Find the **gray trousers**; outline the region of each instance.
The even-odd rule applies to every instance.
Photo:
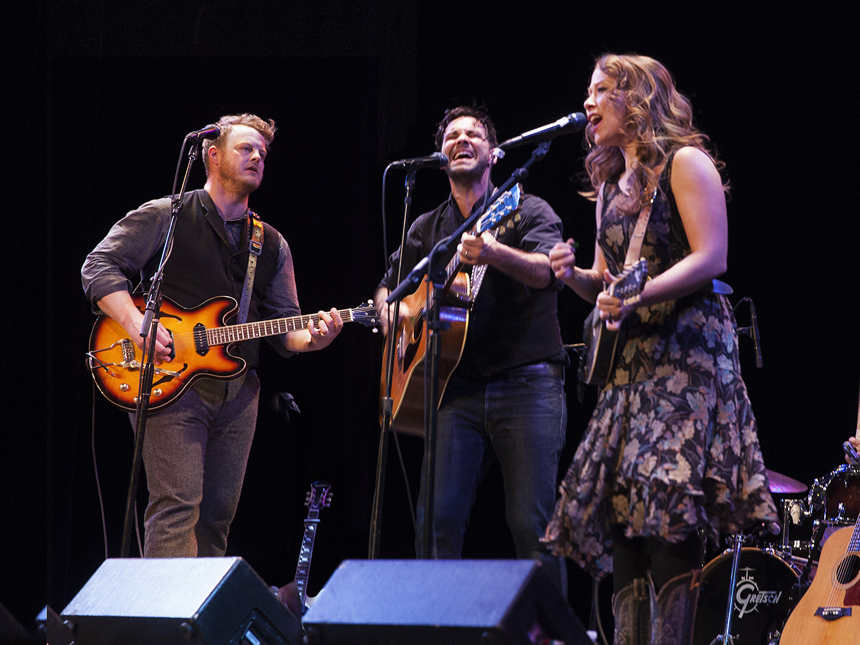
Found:
[[[243,377],[229,382],[202,378],[175,403],[147,419],[143,449],[143,458],[150,500],[145,512],[144,557],[219,557],[225,555],[229,529],[236,512],[255,429],[260,386],[256,372],[250,371]]]

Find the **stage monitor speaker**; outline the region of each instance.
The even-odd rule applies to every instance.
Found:
[[[303,621],[310,645],[382,645],[386,644],[435,645],[526,645],[535,642],[538,634],[562,641],[567,645],[592,645],[583,625],[537,561],[527,560],[347,560],[342,563],[319,593]]]
[[[300,620],[292,615],[260,577],[242,558],[107,559],[61,614],[75,645],[301,645],[302,637]]]

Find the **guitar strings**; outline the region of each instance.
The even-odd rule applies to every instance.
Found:
[[[228,325],[208,328],[204,328],[209,346],[218,345],[285,333],[292,333],[305,329],[309,321],[313,321],[315,327],[319,329],[320,315],[316,314],[304,314],[292,317],[246,323],[239,325]],[[195,345],[194,338],[195,333],[193,330],[184,332],[171,332],[174,346],[178,350]],[[343,322],[348,322],[354,319],[354,309],[347,308],[337,312]],[[272,329],[282,325],[286,325],[287,331],[273,331],[260,334],[254,331],[259,330]]]

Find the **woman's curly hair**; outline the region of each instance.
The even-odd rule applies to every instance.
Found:
[[[685,146],[692,146],[702,150],[711,157],[719,171],[725,167],[710,149],[710,139],[693,125],[693,113],[690,101],[676,89],[672,75],[661,63],[647,56],[606,54],[596,60],[595,67],[616,83],[609,97],[620,106],[624,119],[624,129],[631,142],[638,162],[632,178],[631,195],[640,195],[639,200],[631,204],[631,212],[638,212],[650,199],[651,193],[658,187],[660,174],[667,159],[674,149]],[[603,182],[620,174],[625,168],[624,158],[619,147],[595,145],[591,126],[586,129],[585,141],[589,150],[585,161],[588,189],[580,194],[594,201]],[[724,183],[724,190],[728,193],[728,185]]]

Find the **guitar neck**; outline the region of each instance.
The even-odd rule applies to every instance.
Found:
[[[313,321],[314,325],[318,326],[320,319],[319,314],[305,315],[233,325],[229,325],[221,327],[206,329],[206,341],[209,346],[220,345],[293,332],[305,329],[309,321]],[[338,310],[338,314],[343,322],[351,322],[355,320],[354,316],[355,308]]]
[[[851,552],[856,552],[860,551],[860,516],[859,516],[855,523],[851,538],[849,542],[848,551]]]
[[[302,541],[295,578],[303,607],[307,599],[307,585],[316,533],[317,526],[320,519],[309,517],[305,522],[305,529]]]

